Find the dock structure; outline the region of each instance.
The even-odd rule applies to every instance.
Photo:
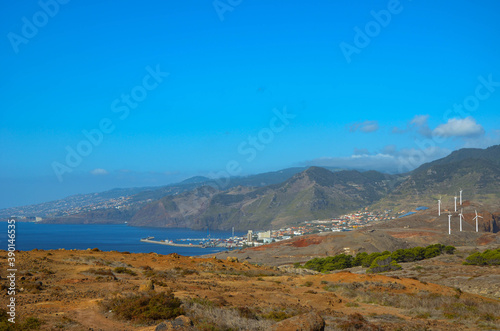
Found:
[[[179,244],[170,242],[153,240],[147,238],[143,239],[145,238],[139,240],[142,242],[150,243],[178,247],[182,247],[201,248],[205,248],[205,246],[203,245],[184,244]]]

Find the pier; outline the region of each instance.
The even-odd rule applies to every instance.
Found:
[[[151,243],[177,247],[182,247],[201,248],[205,248],[205,246],[203,245],[184,244],[180,244],[162,241],[153,240],[149,239],[145,238],[147,239],[140,239],[141,242]]]

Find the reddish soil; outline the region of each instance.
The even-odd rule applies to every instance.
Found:
[[[447,330],[451,329],[472,330],[477,327],[474,321],[435,319],[429,320],[408,313],[405,309],[354,299],[351,290],[331,290],[327,286],[353,286],[359,298],[377,293],[386,292],[392,295],[408,295],[410,299],[417,295],[433,293],[452,298],[457,294],[456,290],[445,286],[422,282],[413,279],[341,272],[332,274],[304,275],[279,271],[275,268],[257,266],[244,262],[207,258],[195,258],[176,255],[140,254],[127,254],[116,252],[76,251],[57,250],[53,251],[16,252],[18,275],[17,313],[20,319],[35,316],[44,322],[42,330],[66,329],[75,330],[154,330],[154,326],[136,325],[131,322],[116,319],[112,312],[104,311],[99,302],[118,296],[141,293],[140,286],[145,284],[147,280],[153,280],[156,292],[171,291],[184,302],[197,298],[210,300],[223,309],[234,309],[244,307],[256,312],[286,310],[295,314],[316,311],[327,321],[327,325],[335,325],[353,313],[360,313],[373,324],[385,330],[401,329],[408,327],[419,329]],[[491,299],[463,293],[468,299],[485,302]],[[116,273],[115,267],[124,267],[136,274]],[[8,300],[7,291],[2,291],[1,300],[3,306]],[[0,273],[1,279],[5,282],[6,272],[4,268]],[[104,274],[94,274],[92,270],[108,271]],[[43,284],[37,288],[31,286],[37,281]],[[7,254],[2,250],[0,259],[5,259]],[[304,243],[312,245],[317,239]],[[145,268],[152,268],[149,273],[145,272]]]
[[[296,247],[306,247],[312,245],[317,245],[324,241],[325,237],[315,236],[310,236],[306,237],[302,237],[295,241],[291,242],[291,246]]]
[[[245,249],[251,251],[262,251],[283,246],[287,246],[301,248],[320,244],[324,241],[326,237],[325,236],[311,235],[306,236],[302,236],[291,239],[285,242],[278,242],[269,244],[262,246],[252,247]]]
[[[487,245],[493,242],[497,239],[498,236],[494,234],[488,234],[490,233],[485,234],[477,239],[477,244],[482,246]]]

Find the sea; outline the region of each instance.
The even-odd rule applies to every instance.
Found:
[[[132,227],[125,224],[113,225],[78,224],[49,224],[26,222],[15,222],[15,245],[17,250],[26,251],[36,249],[46,250],[63,248],[68,250],[73,249],[85,250],[89,248],[97,248],[103,251],[114,251],[136,253],[147,253],[154,252],[160,254],[168,254],[175,253],[185,256],[193,256],[210,254],[227,250],[226,248],[216,248],[177,247],[141,242],[140,238],[153,237],[157,240],[166,240],[190,239],[207,238],[210,234],[210,238],[229,239],[232,235],[231,231],[199,231],[181,228]],[[7,238],[7,222],[1,222],[0,226],[4,228],[0,233],[0,249],[7,250],[8,245]],[[235,232],[234,236],[241,236],[245,233]],[[199,242],[191,241],[193,245]]]

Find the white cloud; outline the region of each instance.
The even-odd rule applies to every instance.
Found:
[[[431,137],[432,135],[432,131],[429,127],[428,123],[429,115],[416,115],[413,119],[406,124],[406,128],[405,129],[401,129],[396,127],[393,128],[392,133],[400,134],[407,133],[412,131],[416,131],[417,132],[421,135],[425,137]]]
[[[429,118],[429,115],[417,115],[410,121],[410,125],[411,124],[418,126],[426,125]]]
[[[361,122],[357,122],[353,124],[349,127],[349,131],[351,132],[355,132],[358,130],[365,133],[376,132],[379,128],[379,126],[378,121],[372,121],[366,120],[368,121]]]
[[[93,175],[105,175],[109,174],[107,170],[101,168],[97,168],[89,172]]]
[[[484,129],[481,125],[476,123],[475,119],[471,117],[468,117],[464,119],[453,118],[448,120],[448,122],[440,125],[433,130],[433,135],[437,136],[446,137],[475,137],[483,135],[485,133]]]
[[[387,145],[381,152],[370,154],[355,154],[345,157],[324,157],[305,162],[305,165],[312,166],[312,165],[328,167],[335,167],[348,169],[365,170],[375,170],[388,173],[402,173],[410,171],[425,163],[447,156],[451,152],[447,149],[436,147],[430,147],[426,149],[416,149],[414,148],[397,150],[396,146],[392,145]]]
[[[491,146],[500,144],[500,130],[494,130],[483,136],[469,138],[465,139],[464,143],[463,148],[486,148]]]

